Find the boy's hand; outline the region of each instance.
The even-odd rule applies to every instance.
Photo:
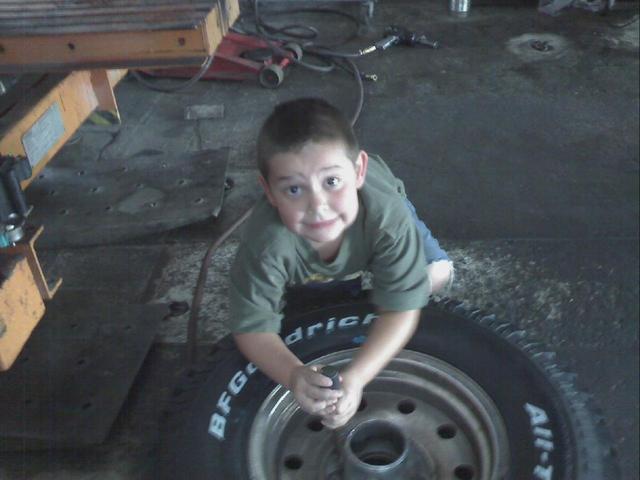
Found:
[[[363,392],[364,385],[355,378],[346,374],[341,377],[342,386],[341,390],[343,393],[342,397],[338,399],[335,410],[325,415],[322,422],[326,427],[333,429],[340,427],[347,423],[356,413],[360,404]]]
[[[301,407],[307,413],[326,416],[334,412],[336,407],[336,403],[343,394],[342,390],[331,390],[332,380],[318,372],[321,367],[317,365],[311,366],[302,365],[293,369],[290,379],[290,389]]]

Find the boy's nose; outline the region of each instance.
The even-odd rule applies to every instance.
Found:
[[[309,211],[316,212],[323,209],[327,203],[327,199],[325,193],[321,192],[312,192],[310,196],[309,203]]]

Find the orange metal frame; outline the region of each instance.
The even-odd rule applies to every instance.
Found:
[[[94,110],[109,111],[114,118],[119,119],[119,114],[113,90],[114,86],[123,78],[127,70],[95,70],[91,71],[76,71],[66,75],[45,75],[30,88],[13,104],[3,105],[2,120],[6,127],[0,131],[0,154],[5,155],[28,157],[24,140],[53,106],[57,108],[60,133],[54,142],[46,143],[47,149],[36,159],[31,159],[33,175],[20,185],[25,189]],[[18,264],[12,268],[0,287],[0,371],[10,368],[35,327],[45,313],[44,300],[51,300],[63,281],[58,278],[50,287],[43,272],[35,250],[35,242],[43,231],[43,227],[26,231],[25,238],[12,247],[0,249],[0,265],[4,267],[19,259]]]
[[[11,367],[34,328],[44,313],[45,309],[43,300],[39,294],[28,260],[24,255],[7,255],[4,263],[0,257],[0,264],[2,271],[0,277],[0,371],[4,371]]]
[[[19,74],[42,72],[48,73],[21,77],[23,84],[14,86],[8,93],[0,97],[0,155],[28,157],[33,171],[32,176],[20,184],[25,189],[94,110],[108,111],[118,122],[120,118],[113,89],[126,73],[124,68],[196,65],[213,54],[239,13],[238,0],[192,1],[185,2],[166,0],[149,3],[144,0],[133,0],[129,3],[97,3],[91,0],[61,0],[56,3],[18,0],[0,1],[0,73]],[[43,300],[51,299],[60,285],[61,278],[49,287],[35,252],[34,242],[42,232],[41,228],[26,231],[26,237],[13,247],[0,249],[0,371],[9,369],[45,312]]]
[[[119,119],[119,114],[113,91],[113,88],[123,77],[127,70],[95,70],[93,71],[76,71],[66,75],[46,75],[34,88],[30,89],[26,98],[9,107],[2,117],[5,128],[0,131],[0,154],[27,157],[24,142],[25,136],[51,107],[57,105],[64,128],[64,131],[42,158],[32,160],[33,176],[21,183],[22,187],[26,188],[76,130],[96,108],[107,111]]]

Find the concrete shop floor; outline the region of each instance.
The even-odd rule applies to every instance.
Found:
[[[542,16],[532,7],[474,7],[466,20],[448,16],[445,1],[378,1],[370,32],[341,48],[352,50],[380,38],[386,25],[397,24],[426,33],[443,44],[441,49],[395,47],[357,61],[363,73],[377,74],[378,82],[365,82],[365,105],[355,129],[365,150],[381,154],[404,183],[419,213],[451,255],[458,269],[451,297],[490,310],[520,326],[545,342],[578,377],[578,386],[593,393],[605,415],[625,480],[638,479],[638,22],[619,27],[634,11],[602,16],[572,9],[555,18]],[[130,118],[145,117],[138,143],[111,142],[111,134],[86,130],[75,144],[63,148],[55,162],[71,156],[126,158],[143,148],[177,152],[229,146],[231,150],[228,173],[236,185],[227,193],[220,218],[124,242],[112,248],[166,247],[171,259],[157,276],[154,301],[190,300],[206,247],[259,197],[253,153],[255,135],[266,114],[280,101],[310,95],[324,97],[351,114],[357,99],[355,82],[341,71],[320,75],[294,67],[278,90],[265,90],[253,82],[201,82],[185,92],[171,95],[152,92],[130,78],[115,89],[126,129]],[[146,479],[153,463],[162,404],[183,365],[187,314],[161,323],[156,340],[105,443],[83,450],[0,453],[0,478],[44,480]],[[226,313],[225,280],[238,240],[235,235],[214,256],[201,313],[200,341],[204,349],[226,333],[222,322]],[[185,105],[224,104],[224,118],[194,122],[182,119]],[[348,22],[324,19],[315,21],[334,39],[351,30]],[[555,48],[546,54],[531,48],[531,40],[546,41]]]

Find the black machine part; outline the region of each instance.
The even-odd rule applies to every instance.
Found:
[[[332,366],[325,366],[321,368],[320,373],[325,376],[326,376],[332,380],[332,386],[330,387],[333,391],[341,388],[340,373],[338,369]]]
[[[383,50],[393,45],[403,45],[408,46],[423,45],[435,49],[439,47],[439,42],[428,38],[425,34],[419,34],[404,27],[393,25],[389,25],[385,30],[385,38],[376,44],[379,49]]]
[[[27,158],[23,157],[0,156],[0,224],[7,224],[14,225],[23,221],[28,216],[30,209],[26,202],[26,198],[19,183],[29,178],[32,174],[32,168]]]

